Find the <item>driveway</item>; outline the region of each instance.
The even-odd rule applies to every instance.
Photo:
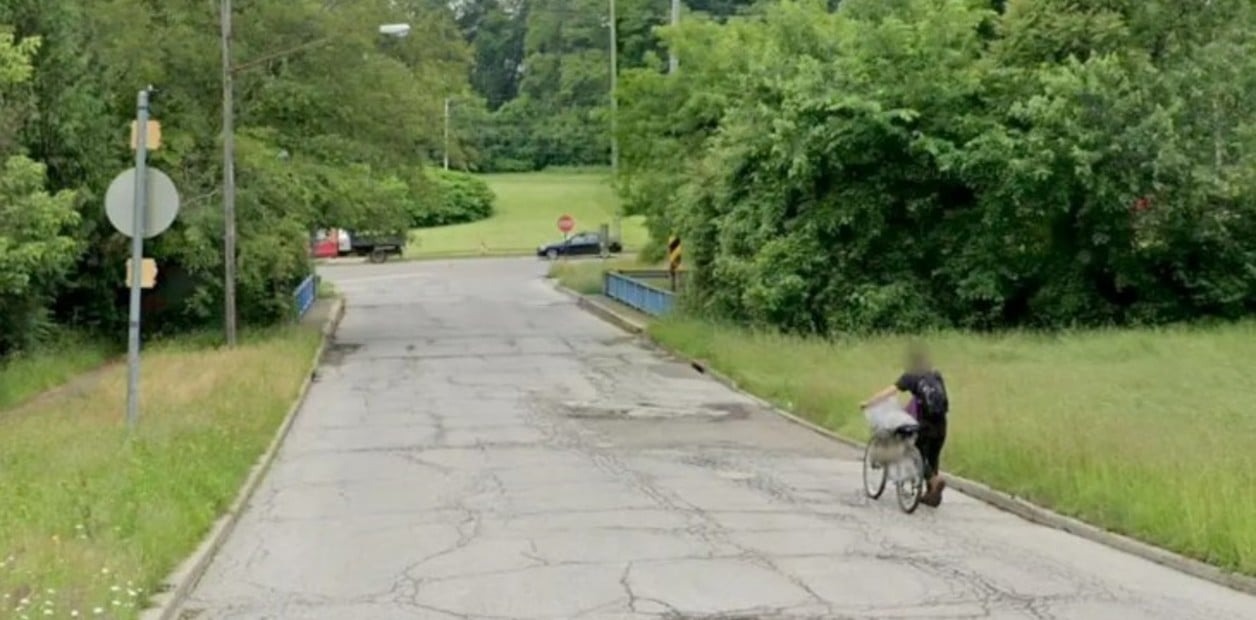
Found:
[[[941,508],[904,516],[889,495],[875,503],[862,496],[858,455],[776,416],[687,366],[661,356],[587,314],[543,280],[545,266],[533,260],[479,260],[328,267],[324,272],[348,298],[348,313],[309,397],[267,478],[185,609],[186,618],[385,620],[397,619],[906,618],[1209,620],[1256,618],[1256,599],[1054,530],[1034,525],[952,492]]]

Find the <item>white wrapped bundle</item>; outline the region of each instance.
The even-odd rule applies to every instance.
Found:
[[[873,433],[877,435],[889,434],[899,428],[906,426],[914,426],[918,424],[917,420],[909,414],[891,397],[870,405],[865,411],[865,416]]]

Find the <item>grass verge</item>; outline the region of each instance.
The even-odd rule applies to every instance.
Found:
[[[577,230],[597,231],[602,223],[613,225],[619,210],[619,203],[609,182],[607,170],[558,170],[533,173],[485,175],[485,179],[497,197],[495,213],[491,218],[477,222],[412,231],[406,255],[416,257],[435,256],[532,254],[538,246],[562,238],[556,227],[557,218],[566,213],[576,220]],[[621,238],[626,250],[638,250],[649,238],[640,218],[624,218],[621,223]]]
[[[320,341],[319,326],[295,326],[249,335],[236,350],[206,349],[197,339],[168,341],[150,346],[145,352],[141,388],[141,417],[136,435],[128,443],[123,426],[126,375],[124,366],[111,367],[88,389],[43,400],[0,417],[0,550],[0,617],[136,617],[155,587],[199,542],[232,499],[292,404]]]
[[[550,265],[548,277],[555,279],[563,286],[578,293],[589,295],[601,294],[603,285],[603,275],[607,270],[622,269],[638,269],[645,268],[634,258],[614,258],[605,260],[595,259],[563,260],[557,260]]]
[[[66,335],[33,353],[20,355],[0,363],[0,411],[16,406],[39,394],[62,385],[84,372],[102,366],[114,352],[105,344],[75,335]]]
[[[1089,522],[1231,570],[1256,576],[1256,453],[1250,445],[1256,431],[1250,396],[1240,387],[1250,382],[1244,361],[1256,355],[1256,323],[1222,327],[1082,332],[1051,336],[1024,334],[989,336],[943,333],[928,339],[939,366],[947,376],[954,413],[942,467]],[[891,337],[828,341],[754,332],[683,317],[653,323],[649,330],[660,342],[712,365],[750,390],[843,435],[863,439],[867,432],[856,403],[894,380],[907,340]]]

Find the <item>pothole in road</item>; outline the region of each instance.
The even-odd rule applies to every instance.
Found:
[[[589,403],[563,403],[564,413],[567,417],[581,419],[665,420],[690,419],[706,420],[716,422],[743,419],[749,416],[753,409],[742,403],[709,403],[694,407],[672,407],[641,403],[629,405]]]
[[[360,343],[333,342],[324,353],[323,363],[327,365],[338,366],[342,364],[345,358],[363,347]]]

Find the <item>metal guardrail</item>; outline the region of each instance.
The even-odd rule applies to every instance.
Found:
[[[293,294],[297,313],[296,319],[299,321],[305,316],[312,307],[317,299],[319,278],[317,274],[312,274],[303,281],[295,290]]]
[[[672,310],[675,300],[675,295],[671,292],[650,285],[637,280],[631,276],[637,272],[608,271],[604,274],[603,285],[603,291],[606,296],[650,316],[661,316]],[[667,272],[661,272],[665,276]]]

